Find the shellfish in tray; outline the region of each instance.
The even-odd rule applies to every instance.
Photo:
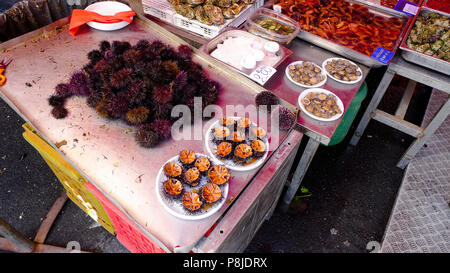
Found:
[[[231,0],[214,0],[213,3],[216,6],[223,8],[227,8],[231,6],[232,2]]]
[[[174,4],[173,7],[177,13],[191,20],[195,18],[195,12],[193,8],[186,4]]]
[[[182,0],[184,4],[187,4],[191,6],[191,7],[195,7],[204,3],[206,1],[204,0]]]
[[[219,7],[212,5],[204,5],[203,7],[206,13],[213,23],[213,24],[218,25],[222,25],[224,22],[224,17],[222,13],[222,11]]]
[[[233,12],[231,8],[221,8],[222,10],[223,15],[225,19],[230,19],[234,18],[235,14]]]
[[[202,23],[208,25],[212,25],[212,21],[211,20],[206,13],[203,7],[199,5],[200,6],[198,6],[194,8],[195,12],[195,18]]]

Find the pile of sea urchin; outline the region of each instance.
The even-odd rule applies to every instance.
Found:
[[[125,41],[101,42],[98,49],[88,53],[89,63],[84,66],[82,70],[74,73],[68,83],[58,84],[55,88],[55,92],[48,100],[49,104],[53,106],[52,115],[58,119],[67,117],[68,112],[64,106],[66,100],[73,95],[86,97],[88,105],[96,110],[101,117],[113,119],[122,119],[128,124],[136,126],[137,130],[135,137],[137,142],[144,147],[153,147],[159,142],[170,137],[171,126],[174,121],[171,117],[171,111],[174,105],[185,104],[193,110],[194,104],[194,97],[202,97],[202,107],[213,104],[217,101],[220,87],[218,83],[207,78],[201,66],[192,61],[192,52],[190,46],[182,45],[176,50],[160,41],[153,41],[141,40],[134,46]]]

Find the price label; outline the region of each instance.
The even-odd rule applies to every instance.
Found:
[[[373,58],[379,61],[384,64],[388,64],[391,60],[394,55],[394,53],[382,47],[378,47],[371,56]]]
[[[407,14],[411,16],[415,16],[417,13],[419,8],[418,7],[416,4],[403,0],[399,0],[396,5],[394,9],[402,12]]]
[[[276,71],[276,69],[272,67],[268,66],[260,66],[252,72],[249,76],[250,78],[258,83],[263,86],[271,77]]]

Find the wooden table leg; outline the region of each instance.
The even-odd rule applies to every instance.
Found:
[[[364,132],[371,118],[372,113],[376,110],[379,104],[390,84],[395,74],[395,73],[388,69],[384,75],[378,87],[373,96],[371,101],[364,114],[352,138],[350,142],[351,145],[356,146]]]
[[[320,144],[318,141],[311,138],[309,138],[307,145],[303,153],[299,163],[297,166],[296,170],[287,191],[283,197],[283,201],[280,205],[283,212],[286,212],[299,187],[316,152]]]
[[[432,120],[427,126],[423,132],[423,136],[417,139],[412,143],[399,162],[398,161],[397,167],[404,169],[414,157],[420,150],[426,142],[429,139],[445,120],[448,116],[450,112],[450,101],[448,97],[447,100],[437,113]]]

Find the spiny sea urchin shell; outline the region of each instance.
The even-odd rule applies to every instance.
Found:
[[[55,94],[58,96],[65,98],[70,98],[68,97],[72,96],[72,91],[71,93],[69,84],[61,83],[57,85],[56,84],[55,90]]]
[[[268,106],[268,110],[271,105],[278,105],[279,103],[279,98],[275,95],[269,91],[262,91],[262,92],[256,95],[255,98],[255,103],[257,106],[264,105]]]
[[[65,118],[68,114],[67,108],[66,110],[63,106],[56,106],[58,107],[54,107],[51,112],[52,116],[57,119],[61,119]]]
[[[93,50],[89,52],[87,56],[90,61],[91,64],[94,65],[105,57],[103,55],[99,50]]]
[[[107,100],[103,98],[98,103],[95,109],[97,113],[100,117],[104,117],[105,118],[109,116],[108,111],[108,105]]]
[[[173,97],[173,92],[170,87],[171,86],[157,86],[153,88],[152,92],[153,96],[157,102],[164,104],[165,103],[172,101]]]
[[[278,112],[279,124],[279,128],[282,130],[288,130],[294,126],[296,122],[296,117],[294,113],[289,109],[286,107],[281,105],[276,107],[275,111],[272,112],[272,120],[277,119],[276,115]]]
[[[140,124],[145,122],[149,116],[150,112],[151,111],[147,108],[143,106],[135,108],[134,108],[129,111],[126,113],[126,117],[128,121],[134,124]]]
[[[121,88],[127,86],[132,80],[132,76],[133,70],[129,68],[124,68],[120,70],[112,75],[111,80],[111,84],[116,88]]]
[[[139,50],[144,50],[150,47],[150,45],[149,41],[142,39],[144,40],[140,40],[136,43],[135,48]]]
[[[143,81],[139,80],[134,80],[129,86],[127,95],[130,102],[133,103],[138,103],[142,101],[146,98],[147,95],[145,83]]]
[[[108,112],[114,117],[120,117],[124,115],[128,112],[129,108],[129,104],[127,99],[124,95],[120,94],[119,94],[112,96],[112,98],[108,100]]]
[[[178,53],[181,58],[186,59],[191,59],[192,55],[192,49],[187,45],[180,45],[178,48]]]
[[[152,128],[149,124],[145,124],[138,127],[135,135],[135,139],[137,143],[143,147],[148,148],[155,146],[159,141],[159,137],[158,135]]]
[[[103,53],[111,48],[111,44],[108,42],[110,41],[102,40],[99,44],[100,51]]]
[[[165,119],[156,119],[150,124],[153,129],[158,135],[160,139],[161,140],[165,139],[170,138],[171,134],[171,123],[169,120]]]
[[[51,95],[48,99],[49,105],[56,107],[61,106],[63,106],[65,102],[65,98],[61,97],[57,95]]]
[[[77,72],[72,75],[72,76],[69,84],[70,90],[74,95],[89,96],[90,94],[89,82],[86,76],[83,72]]]
[[[134,49],[130,49],[126,51],[125,51],[123,55],[123,59],[126,64],[130,66],[132,66],[137,63],[141,61],[142,58],[141,57],[142,55],[140,50]]]

